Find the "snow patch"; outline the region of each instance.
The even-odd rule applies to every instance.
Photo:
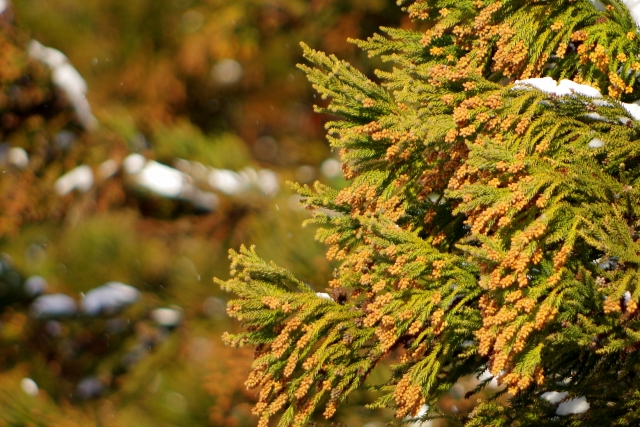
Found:
[[[558,96],[583,95],[592,98],[596,98],[591,101],[594,105],[601,106],[614,106],[609,101],[602,99],[602,95],[599,90],[590,86],[578,83],[565,79],[561,80],[559,84],[551,77],[546,77],[542,78],[534,78],[514,81],[513,89],[525,89],[529,87],[535,88],[546,93]],[[640,105],[636,103],[632,103],[616,102],[622,106],[633,119],[640,120]],[[606,121],[607,119],[596,113],[589,113],[584,116],[594,119]]]
[[[196,208],[211,212],[219,207],[219,197],[212,192],[199,190],[194,184],[193,169],[190,162],[180,159],[176,163],[176,169],[152,160],[148,160],[142,155],[135,153],[125,157],[122,165],[125,172],[130,175],[137,185],[162,197],[187,201],[193,204]],[[209,172],[207,167],[200,164],[205,180]],[[231,171],[223,171],[233,175]]]
[[[578,414],[586,412],[590,407],[589,403],[587,402],[586,397],[582,396],[577,398],[566,401],[560,404],[556,410],[556,415],[563,416],[573,414]]]
[[[94,185],[94,177],[92,169],[86,165],[81,165],[68,172],[57,180],[54,186],[55,191],[61,196],[65,195],[76,189],[81,192],[86,192]]]
[[[259,186],[264,194],[269,196],[274,195],[279,191],[279,181],[276,173],[267,169],[263,169],[259,171],[258,170]]]
[[[176,309],[168,308],[157,308],[152,311],[150,317],[157,323],[162,326],[169,327],[173,327],[177,326],[182,318],[182,313]]]
[[[621,103],[623,102],[619,103],[622,105],[629,114],[631,116],[636,120],[640,120],[640,105],[633,103]]]
[[[168,198],[177,198],[183,191],[187,185],[188,177],[183,173],[173,168],[151,160],[147,162],[143,169],[139,173],[137,180],[139,185],[155,193]]]
[[[86,82],[75,68],[70,63],[67,57],[61,52],[55,49],[46,47],[35,40],[29,42],[27,49],[29,56],[45,64],[51,69],[53,82],[66,96],[69,102],[74,108],[77,117],[82,126],[86,129],[94,129],[97,125],[97,119],[92,115],[91,107],[86,97],[87,90],[88,90]]]
[[[591,119],[595,121],[603,121],[605,122],[609,120],[605,117],[597,113],[593,112],[592,112],[584,115],[584,117]]]
[[[596,98],[600,98],[602,96],[599,90],[590,86],[582,84],[579,84],[570,80],[564,79],[557,83],[552,77],[546,77],[542,78],[533,78],[514,81],[514,89],[523,89],[529,86],[533,87],[541,91],[558,96],[577,95],[581,95]]]
[[[585,396],[581,396],[581,397],[570,399],[559,404],[556,410],[556,414],[560,416],[564,416],[572,414],[579,414],[587,411],[591,407],[587,401]],[[548,401],[552,404],[556,404],[562,401],[567,396],[567,392],[550,391],[542,394],[540,397]]]
[[[222,192],[228,195],[232,195],[240,193],[246,190],[248,186],[247,185],[239,174],[229,170],[215,169],[210,172],[208,180],[210,186],[214,189]]]
[[[413,417],[407,417],[408,421],[414,421],[406,424],[411,427],[430,427],[434,425],[433,421],[429,420],[430,421],[417,421],[421,418],[427,415],[429,409],[429,405],[423,405],[417,414]]]
[[[24,289],[27,295],[34,297],[41,294],[45,292],[48,286],[47,280],[40,276],[35,275],[29,277],[24,284]]]
[[[333,302],[334,301],[332,297],[327,293],[316,292],[316,296],[319,298],[331,301]]]
[[[222,59],[213,67],[212,72],[212,77],[219,83],[223,85],[231,85],[239,82],[242,77],[243,73],[243,68],[241,64],[235,60],[231,59]]]
[[[632,18],[636,25],[636,26],[640,26],[640,0],[621,0],[621,1],[627,8]]]
[[[324,176],[331,179],[336,178],[342,173],[341,169],[341,165],[339,161],[333,158],[325,159],[321,165],[321,171]]]
[[[136,174],[140,172],[146,163],[146,158],[140,154],[134,153],[126,157],[123,162],[123,167],[126,173],[131,174]]]
[[[23,378],[20,383],[21,389],[27,394],[31,396],[36,396],[39,392],[39,388],[35,381],[30,378]]]
[[[15,166],[20,169],[23,169],[27,167],[29,163],[29,157],[27,153],[23,148],[18,147],[14,147],[8,150],[7,159],[10,164]]]
[[[546,392],[541,395],[541,399],[542,398],[548,401],[552,404],[555,404],[560,402],[567,394],[567,392],[563,392],[549,391],[551,392]]]
[[[252,188],[257,189],[264,194],[270,196],[275,195],[279,190],[279,181],[277,175],[273,171],[266,169],[258,171],[252,168],[246,168],[239,172],[222,169],[213,169],[209,172],[208,179],[208,183],[213,189],[229,195],[237,195],[248,191]]]
[[[31,310],[37,317],[53,317],[70,316],[76,314],[77,310],[77,305],[74,299],[67,295],[63,294],[50,294],[39,296],[31,305]]]
[[[588,147],[594,149],[603,147],[605,144],[605,142],[598,138],[594,138],[589,142]]]
[[[489,387],[494,388],[498,388],[499,386],[496,376],[495,378],[487,368],[478,379],[478,380],[482,382],[491,379],[489,383]]]
[[[101,313],[112,314],[116,312],[125,306],[133,303],[138,300],[140,293],[136,288],[119,282],[109,282],[88,292],[85,296],[81,303],[81,307],[83,312],[88,315],[95,316]]]

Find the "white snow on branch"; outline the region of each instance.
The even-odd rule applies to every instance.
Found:
[[[45,64],[51,69],[53,82],[66,96],[69,102],[73,107],[79,121],[85,129],[94,129],[97,125],[97,121],[92,113],[90,104],[86,98],[87,89],[87,84],[80,74],[71,64],[66,56],[58,50],[44,46],[33,39],[29,44],[27,49],[29,56]]]
[[[565,96],[580,95],[593,98],[592,103],[597,106],[614,106],[611,102],[603,98],[599,90],[590,86],[578,83],[565,79],[561,80],[559,84],[552,77],[546,77],[542,78],[534,78],[514,81],[513,89],[520,89],[535,88],[543,92],[559,96]],[[640,120],[640,106],[637,102],[631,103],[618,102],[617,103],[626,110],[631,117],[636,120]],[[584,116],[597,120],[606,120],[601,116],[593,113],[589,113]],[[620,121],[627,118],[621,117]]]
[[[636,26],[640,26],[640,0],[621,0],[621,1],[627,8],[630,14],[636,25]]]
[[[35,297],[43,293],[47,290],[48,286],[47,280],[40,276],[35,275],[29,277],[24,284],[24,289],[27,295]]]
[[[132,178],[136,185],[159,196],[173,199],[189,201],[198,208],[208,211],[212,211],[218,208],[219,202],[218,196],[214,193],[200,190],[194,185],[193,178],[189,175],[177,169],[173,168],[152,160],[148,160],[142,155],[135,153],[125,158],[122,165],[125,172]]]
[[[124,159],[123,164],[124,171],[129,174],[137,174],[142,170],[145,165],[147,161],[145,157],[140,154],[134,153],[129,155]]]
[[[426,416],[429,410],[429,406],[425,404],[421,407],[419,411],[415,416],[411,417],[406,417],[407,421],[412,421],[406,425],[412,427],[431,427],[435,425],[432,420],[426,421],[419,421],[422,417]]]
[[[200,163],[180,159],[176,160],[176,169],[153,160],[149,160],[139,153],[131,153],[120,163],[110,159],[97,166],[95,176],[92,168],[87,165],[81,165],[59,178],[55,184],[55,191],[63,196],[74,190],[85,192],[92,188],[96,180],[103,181],[113,176],[122,169],[125,175],[125,179],[136,187],[164,198],[187,201],[199,209],[210,211],[217,209],[220,203],[219,196],[214,192],[201,189],[207,187],[233,197],[243,197],[251,193],[257,193],[270,198],[278,193],[280,186],[279,179],[276,173],[268,169],[258,170],[248,167],[239,172],[208,167]]]
[[[573,414],[578,414],[586,412],[590,407],[589,403],[587,402],[586,397],[582,396],[574,399],[571,399],[561,403],[556,410],[556,414],[562,416]]]
[[[178,325],[182,318],[182,312],[176,309],[172,308],[157,308],[152,311],[150,315],[152,319],[157,323],[162,326],[169,327],[174,327]]]
[[[243,73],[243,69],[242,65],[238,62],[232,59],[222,59],[213,67],[212,72],[212,77],[219,83],[223,85],[231,85],[236,83],[240,81],[242,77]]]
[[[81,165],[68,172],[57,180],[54,186],[55,191],[61,196],[64,196],[74,190],[77,190],[81,192],[86,192],[91,189],[94,183],[94,177],[92,169],[87,165]]]
[[[605,142],[598,138],[594,138],[588,143],[589,148],[600,148],[604,146],[605,144]]]
[[[137,182],[143,187],[161,196],[169,198],[178,198],[187,189],[191,187],[188,176],[175,169],[152,160],[149,160],[139,173],[137,177]]]
[[[136,288],[119,282],[109,282],[88,292],[81,302],[82,311],[88,315],[95,316],[101,313],[112,314],[116,312],[125,306],[133,303],[138,300],[140,293]]]
[[[28,166],[29,162],[29,157],[27,152],[23,148],[19,147],[12,147],[7,154],[7,159],[10,164],[20,169],[24,169]]]
[[[277,174],[271,170],[267,169],[257,170],[251,167],[247,167],[241,171],[237,172],[226,169],[219,169],[206,166],[196,161],[190,161],[183,159],[178,159],[175,163],[175,167],[184,173],[187,174],[200,184],[206,185],[215,190],[230,196],[241,196],[253,192],[257,192],[269,197],[275,196],[278,192],[280,188],[279,178]]]
[[[552,404],[555,404],[560,402],[567,394],[567,392],[563,392],[551,391],[550,392],[546,392],[541,395],[541,399],[542,398],[548,401]]]
[[[230,170],[214,169],[209,173],[209,183],[212,188],[228,195],[234,195],[246,191],[250,184],[244,180],[241,175],[236,172]]]
[[[77,305],[74,299],[67,295],[63,294],[49,294],[45,295],[42,295],[35,299],[30,308],[33,313],[39,317],[55,317],[70,316],[76,314],[77,310]]]
[[[631,16],[636,25],[636,26],[640,26],[640,0],[620,0],[625,5]],[[606,7],[601,1],[597,0],[591,0],[591,2],[598,11],[605,11]]]
[[[30,378],[23,378],[20,383],[22,390],[27,394],[31,396],[37,396],[39,392],[39,388],[36,382]]]
[[[602,96],[599,90],[590,86],[582,84],[579,84],[570,80],[564,79],[557,83],[552,77],[546,77],[542,78],[533,78],[522,80],[518,80],[514,82],[514,89],[526,89],[528,86],[533,87],[543,92],[560,96],[574,95],[574,94],[597,98],[601,98]]]
[[[316,296],[319,298],[331,301],[333,302],[334,301],[332,297],[327,293],[316,292]]]
[[[489,386],[493,388],[498,388],[499,384],[497,378],[492,375],[490,371],[487,368],[478,379],[478,380],[482,382],[491,379],[490,383],[489,381]]]
[[[590,407],[585,395],[577,398],[567,400],[559,404],[556,410],[556,415],[563,416],[573,414],[578,414],[586,412]],[[556,404],[562,401],[567,396],[567,392],[562,392],[550,391],[542,394],[540,397],[548,401],[552,404]]]
[[[635,103],[621,103],[623,102],[619,103],[622,105],[629,114],[631,116],[636,120],[640,120],[640,105],[639,105]]]
[[[264,169],[257,171],[252,168],[246,168],[238,173],[236,172],[224,169],[212,169],[208,177],[208,182],[211,188],[229,195],[236,195],[247,192],[253,188],[269,196],[275,195],[279,189],[279,182],[277,176],[272,170]]]

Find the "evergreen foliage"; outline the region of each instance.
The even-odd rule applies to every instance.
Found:
[[[327,125],[330,144],[340,152],[348,187],[339,191],[323,186],[296,186],[320,227],[316,237],[328,245],[327,258],[338,260],[329,300],[275,264],[262,261],[251,248],[231,253],[233,278],[220,284],[239,297],[229,302],[228,313],[243,323],[247,331],[225,337],[230,344],[258,346],[247,386],[262,388],[255,410],[262,426],[281,411],[279,426],[304,425],[318,409],[329,419],[352,391],[369,387],[381,393],[371,407],[393,407],[399,420],[414,416],[427,407],[420,420],[445,417],[460,426],[635,425],[639,422],[640,369],[639,278],[640,177],[639,128],[633,100],[637,97],[640,47],[638,30],[627,7],[621,1],[555,0],[418,0],[401,2],[421,31],[383,28],[384,33],[355,44],[394,65],[389,71],[377,71],[377,83],[345,62],[302,45],[310,66],[301,66],[318,92],[332,102],[323,111],[342,118]],[[487,369],[505,388],[492,399],[481,401],[470,414],[444,414],[437,408],[436,401],[464,376],[481,374]],[[393,360],[393,376],[383,384],[367,384],[366,379],[379,362]],[[542,82],[573,88],[565,93],[541,88]],[[467,395],[472,399],[489,383],[487,378]],[[508,405],[496,399],[507,392]]]

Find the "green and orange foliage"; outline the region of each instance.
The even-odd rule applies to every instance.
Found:
[[[327,125],[329,142],[339,151],[348,186],[340,191],[321,185],[296,187],[321,228],[316,237],[328,245],[327,257],[340,263],[328,285],[332,296],[321,294],[286,270],[263,260],[250,248],[231,253],[233,279],[219,283],[239,298],[229,302],[228,313],[246,326],[246,332],[225,336],[229,344],[258,346],[248,385],[262,389],[255,409],[263,426],[280,413],[279,426],[304,425],[317,411],[329,419],[352,392],[368,387],[382,394],[370,407],[392,407],[400,420],[420,414],[422,420],[444,417],[457,425],[475,426],[592,425],[632,425],[638,421],[637,404],[640,386],[636,373],[640,363],[637,316],[640,213],[638,207],[640,171],[638,117],[633,101],[638,88],[635,59],[640,49],[636,25],[623,2],[487,0],[483,1],[418,0],[402,2],[410,16],[424,25],[425,31],[383,28],[385,34],[354,42],[370,53],[394,64],[392,71],[379,71],[375,82],[346,62],[304,46],[306,58],[314,67],[302,66],[318,93],[332,101],[323,111],[343,118]],[[480,375],[487,369],[505,388],[496,397],[508,395],[508,404],[495,399],[481,402],[471,413],[447,413],[436,404],[463,376]],[[382,361],[393,361],[391,378],[373,385],[364,381]],[[559,405],[550,391],[572,400]],[[486,378],[468,397],[484,389]]]

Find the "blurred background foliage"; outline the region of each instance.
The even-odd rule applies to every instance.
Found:
[[[235,327],[226,319],[224,296],[210,279],[228,276],[227,249],[253,243],[265,257],[287,267],[321,292],[334,269],[324,258],[324,248],[313,240],[314,230],[300,227],[307,216],[284,182],[319,180],[338,187],[344,180],[323,136],[326,118],[313,112],[316,95],[295,64],[301,61],[300,41],[340,56],[369,73],[378,64],[366,58],[345,39],[368,36],[382,25],[401,25],[403,17],[394,2],[385,0],[234,0],[100,0],[81,2],[74,0],[0,0],[0,266],[0,426],[255,426],[251,408],[256,396],[243,387],[253,351],[224,348],[219,338],[222,331]],[[172,197],[145,188],[127,168],[133,153],[180,171],[194,194],[205,194],[209,203],[200,203],[193,197]],[[84,79],[95,124],[79,111],[74,92],[65,91],[60,65],[33,54],[32,40],[61,51]],[[352,425],[383,422],[388,415],[352,408],[340,413],[337,420]],[[241,179],[254,183],[238,192],[219,183]],[[356,396],[352,404],[362,403],[368,396]],[[212,173],[220,179],[210,186]]]
[[[339,166],[324,137],[325,116],[313,113],[313,104],[322,103],[295,64],[301,62],[300,41],[343,58],[369,74],[381,63],[364,57],[346,38],[365,38],[382,26],[411,25],[392,0],[13,0],[0,0],[0,311],[0,426],[250,426],[256,423],[250,411],[256,395],[243,387],[252,357],[251,349],[234,350],[222,346],[220,332],[234,328],[225,314],[225,297],[210,279],[228,277],[227,249],[254,243],[262,256],[286,267],[321,292],[335,267],[326,261],[323,247],[313,240],[314,230],[300,227],[307,215],[284,183],[289,180],[306,183],[319,180],[339,188],[344,183]],[[334,419],[347,425],[376,427],[389,420],[389,413],[369,411],[360,405],[372,399],[365,393],[355,395]],[[470,410],[458,390],[442,403],[462,411]],[[60,50],[68,59],[61,58],[43,46]],[[177,179],[181,184],[176,191],[166,187]],[[64,67],[71,64],[80,75]],[[388,375],[383,366],[377,376]]]

